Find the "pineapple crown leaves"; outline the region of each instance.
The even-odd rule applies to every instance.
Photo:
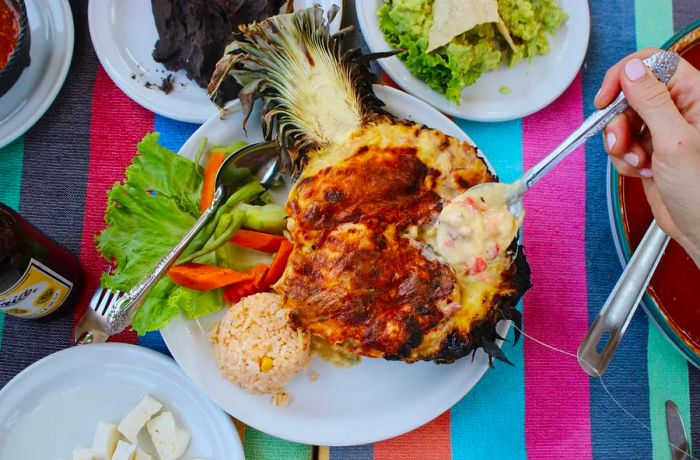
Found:
[[[262,100],[262,128],[266,141],[276,137],[282,148],[285,169],[294,172],[300,171],[309,152],[340,138],[384,112],[381,108],[383,104],[374,94],[372,86],[376,79],[367,66],[370,60],[395,54],[391,52],[363,56],[359,49],[344,49],[343,39],[352,28],[346,28],[331,36],[329,26],[339,9],[334,6],[329,10],[326,21],[321,7],[315,6],[291,14],[274,16],[264,21],[241,27],[241,32],[235,41],[227,46],[224,56],[217,65],[208,89],[214,102],[221,107],[228,100],[236,96],[226,91],[233,79],[244,88],[238,94],[245,117],[244,126],[251,114],[256,100]],[[329,90],[325,93],[319,94],[325,88]]]

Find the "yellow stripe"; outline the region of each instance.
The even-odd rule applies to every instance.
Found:
[[[319,446],[318,449],[318,455],[317,460],[330,460],[330,451],[329,447],[325,446]]]

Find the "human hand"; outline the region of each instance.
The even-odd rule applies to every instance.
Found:
[[[604,144],[614,165],[620,174],[641,178],[647,199],[657,222],[666,233],[680,243],[700,267],[700,72],[682,58],[677,70],[666,87],[640,61],[660,50],[647,48],[625,58],[609,69],[595,100],[595,105],[600,108],[609,104],[621,89],[624,93],[630,108],[613,119],[603,131]]]

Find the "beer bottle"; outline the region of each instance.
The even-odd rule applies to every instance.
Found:
[[[0,202],[0,311],[18,317],[31,319],[58,316],[70,310],[77,299],[82,278],[82,270],[76,257],[35,228],[12,209]]]

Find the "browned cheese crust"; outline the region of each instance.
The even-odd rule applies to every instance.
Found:
[[[413,361],[419,359],[454,360],[472,350],[469,338],[470,324],[487,320],[502,295],[514,273],[510,262],[505,265],[503,286],[495,286],[492,293],[482,301],[492,303],[483,311],[459,322],[454,306],[461,300],[460,286],[453,269],[434,256],[419,235],[437,219],[444,203],[474,184],[495,180],[472,145],[418,125],[381,118],[371,126],[366,126],[329,151],[317,152],[292,190],[287,206],[290,215],[289,228],[295,246],[282,281],[277,286],[293,310],[292,319],[297,326],[305,328],[329,342],[366,356]],[[456,329],[462,348],[449,343]]]

